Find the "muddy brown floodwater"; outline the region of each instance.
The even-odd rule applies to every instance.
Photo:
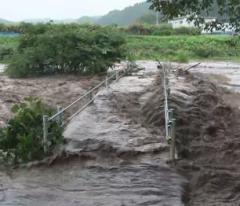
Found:
[[[11,79],[4,75],[0,75],[0,127],[4,125],[11,116],[11,107],[15,104],[20,102],[26,97],[30,96],[39,97],[46,103],[55,107],[58,105],[63,107],[66,106],[83,94],[86,90],[100,82],[103,77],[99,77],[95,76],[91,77],[83,77],[79,76],[63,75],[48,77],[33,78],[21,79]]]
[[[44,166],[31,167],[31,169],[16,169],[8,172],[8,174],[1,173],[0,180],[0,206],[14,206],[18,205],[31,206],[40,206],[44,205],[55,206],[107,206],[142,206],[183,206],[182,197],[184,190],[185,179],[166,163],[168,156],[168,146],[166,145],[161,127],[152,130],[144,126],[144,115],[141,111],[144,103],[152,93],[151,88],[155,81],[157,74],[157,64],[153,62],[142,62],[141,65],[146,69],[135,73],[131,76],[127,76],[110,85],[110,88],[100,91],[93,104],[74,119],[68,126],[64,134],[67,142],[64,149],[52,163],[49,167]]]
[[[228,63],[205,63],[195,68],[189,73],[179,69],[189,66],[173,64],[175,70],[170,75],[170,84],[171,88],[170,105],[174,110],[175,117],[177,121],[177,141],[179,160],[174,164],[166,164],[169,155],[168,146],[164,139],[164,133],[163,90],[156,62],[148,61],[138,61],[137,63],[144,69],[124,78],[110,85],[110,88],[101,90],[98,94],[93,104],[71,121],[64,133],[66,144],[62,150],[50,161],[48,166],[40,165],[0,172],[0,206],[40,206],[44,205],[55,206],[98,206],[102,205],[117,206],[180,206],[184,205],[195,206],[240,206],[240,148],[239,89],[239,65]],[[24,92],[31,88],[44,87],[38,95],[42,96],[45,91],[53,91],[54,96],[61,101],[73,92],[77,95],[83,88],[82,80],[78,80],[74,83],[54,80],[56,88],[47,86],[51,81],[47,80],[42,87],[41,80],[31,80],[31,85],[25,82]],[[1,98],[5,98],[3,105],[8,105],[6,100],[9,95],[24,83],[19,80],[12,80],[2,77]],[[64,97],[58,98],[57,92]],[[64,84],[72,86],[62,88]],[[7,95],[8,87],[11,92]]]
[[[240,205],[240,131],[240,121],[239,100],[240,65],[228,63],[204,63],[190,72],[191,73],[178,70],[170,76],[170,83],[171,93],[169,101],[170,107],[174,109],[174,115],[176,119],[176,123],[177,145],[179,158],[174,167],[179,169],[179,172],[185,176],[189,181],[184,198],[186,205],[193,206],[222,206],[236,206]],[[164,103],[163,98],[163,92],[160,86],[161,82],[159,78],[159,85],[155,87],[155,92],[143,109],[146,113],[146,121],[153,127],[160,127],[164,121],[161,108]]]

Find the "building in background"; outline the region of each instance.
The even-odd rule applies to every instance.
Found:
[[[180,18],[175,18],[171,20],[168,21],[169,25],[170,23],[174,29],[184,27],[190,28],[192,27],[196,27],[193,21],[190,21],[186,18],[188,17],[178,17]],[[235,30],[231,27],[229,23],[224,23],[222,29],[214,29],[211,31],[202,29],[202,33],[205,34],[210,33],[229,34],[233,34]],[[205,18],[205,23],[211,23],[216,21],[216,18],[208,17],[210,18]]]
[[[194,22],[192,21],[190,21],[186,18],[188,17],[180,17],[178,18],[174,18],[173,20],[169,20],[169,22],[167,23],[171,24],[174,29],[182,27],[195,27]],[[216,19],[214,18],[205,18],[205,23],[210,23],[216,21]]]

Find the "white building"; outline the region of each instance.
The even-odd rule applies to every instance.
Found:
[[[186,18],[188,17],[180,17],[172,20],[169,20],[168,23],[171,24],[174,29],[184,27],[196,27],[193,21],[190,21]],[[203,27],[205,26],[202,26],[202,33],[204,34],[213,33],[217,33],[221,34],[224,33],[233,34],[235,30],[231,27],[229,23],[224,23],[222,29],[218,29],[218,30],[214,28],[212,31],[212,32],[208,30],[204,30]],[[214,22],[217,20],[214,18],[205,18],[205,23],[209,23]]]
[[[171,24],[174,29],[182,27],[195,27],[195,25],[193,21],[190,21],[186,18],[188,17],[180,17],[169,21],[168,23]],[[216,19],[214,18],[205,18],[205,23],[210,23],[216,21]]]

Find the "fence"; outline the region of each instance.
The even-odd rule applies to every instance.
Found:
[[[117,70],[110,73],[106,76],[105,80],[101,82],[96,86],[88,91],[87,92],[65,108],[62,108],[58,106],[57,111],[58,109],[57,113],[50,117],[46,115],[43,115],[43,138],[44,152],[46,153],[48,150],[48,132],[49,126],[52,122],[56,121],[57,122],[63,127],[71,120],[77,115],[87,108],[90,104],[92,104],[94,100],[96,97],[97,92],[103,87],[109,88],[109,83],[110,85],[113,81],[117,81],[122,77],[128,74],[135,66],[136,68],[136,64],[131,62],[128,62],[126,68],[125,68],[121,70]]]
[[[159,61],[159,65],[158,68],[160,69],[162,80],[163,87],[164,93],[164,104],[165,124],[165,138],[168,143],[169,141],[170,147],[170,158],[171,160],[175,160],[176,154],[176,130],[175,132],[176,125],[176,121],[174,118],[174,111],[173,109],[169,107],[169,98],[171,91],[169,84],[169,69],[168,65],[164,64],[161,64]]]

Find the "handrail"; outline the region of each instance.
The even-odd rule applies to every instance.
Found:
[[[167,81],[166,72],[166,68],[167,67],[163,66],[163,79],[164,95],[164,103],[165,107],[164,105],[165,115],[165,123],[166,137],[167,141],[169,137],[169,132],[168,128],[169,122],[169,114],[168,99],[168,90],[167,92],[168,88]]]
[[[158,68],[162,69],[162,80],[164,92],[164,105],[165,123],[165,137],[166,141],[170,144],[170,158],[171,160],[175,160],[176,152],[176,140],[175,136],[176,130],[175,131],[176,124],[175,120],[176,121],[173,117],[173,109],[170,109],[169,106],[169,100],[170,90],[169,85],[168,72],[166,66],[167,65],[162,65],[158,60],[159,66]]]
[[[116,72],[105,80],[101,82],[93,88],[85,93],[85,94],[80,97],[72,103],[63,109],[59,111],[51,117],[50,116],[48,120],[49,122],[55,119],[60,115],[62,114],[77,103],[86,97],[91,94],[96,90],[105,84],[106,81],[111,80],[115,75],[116,77],[116,73],[120,72],[118,71],[116,71]]]
[[[47,115],[43,115],[43,140],[44,152],[47,153],[48,151],[48,132],[49,126],[51,123],[51,121],[55,120],[60,124],[58,125],[64,126],[64,125],[78,114],[84,110],[93,102],[97,95],[93,96],[93,93],[96,91],[105,84],[105,85],[108,89],[109,84],[110,84],[112,79],[115,77],[115,81],[117,81],[122,77],[134,67],[136,67],[131,64],[131,62],[127,62],[127,67],[121,70],[117,70],[111,75],[109,77],[107,76],[105,80],[101,82],[93,88],[88,91],[83,95],[66,107],[62,109],[58,108],[58,112],[49,118]],[[67,118],[67,122],[64,121],[64,113],[69,109],[82,100],[89,96],[90,100],[73,114],[69,117]]]

